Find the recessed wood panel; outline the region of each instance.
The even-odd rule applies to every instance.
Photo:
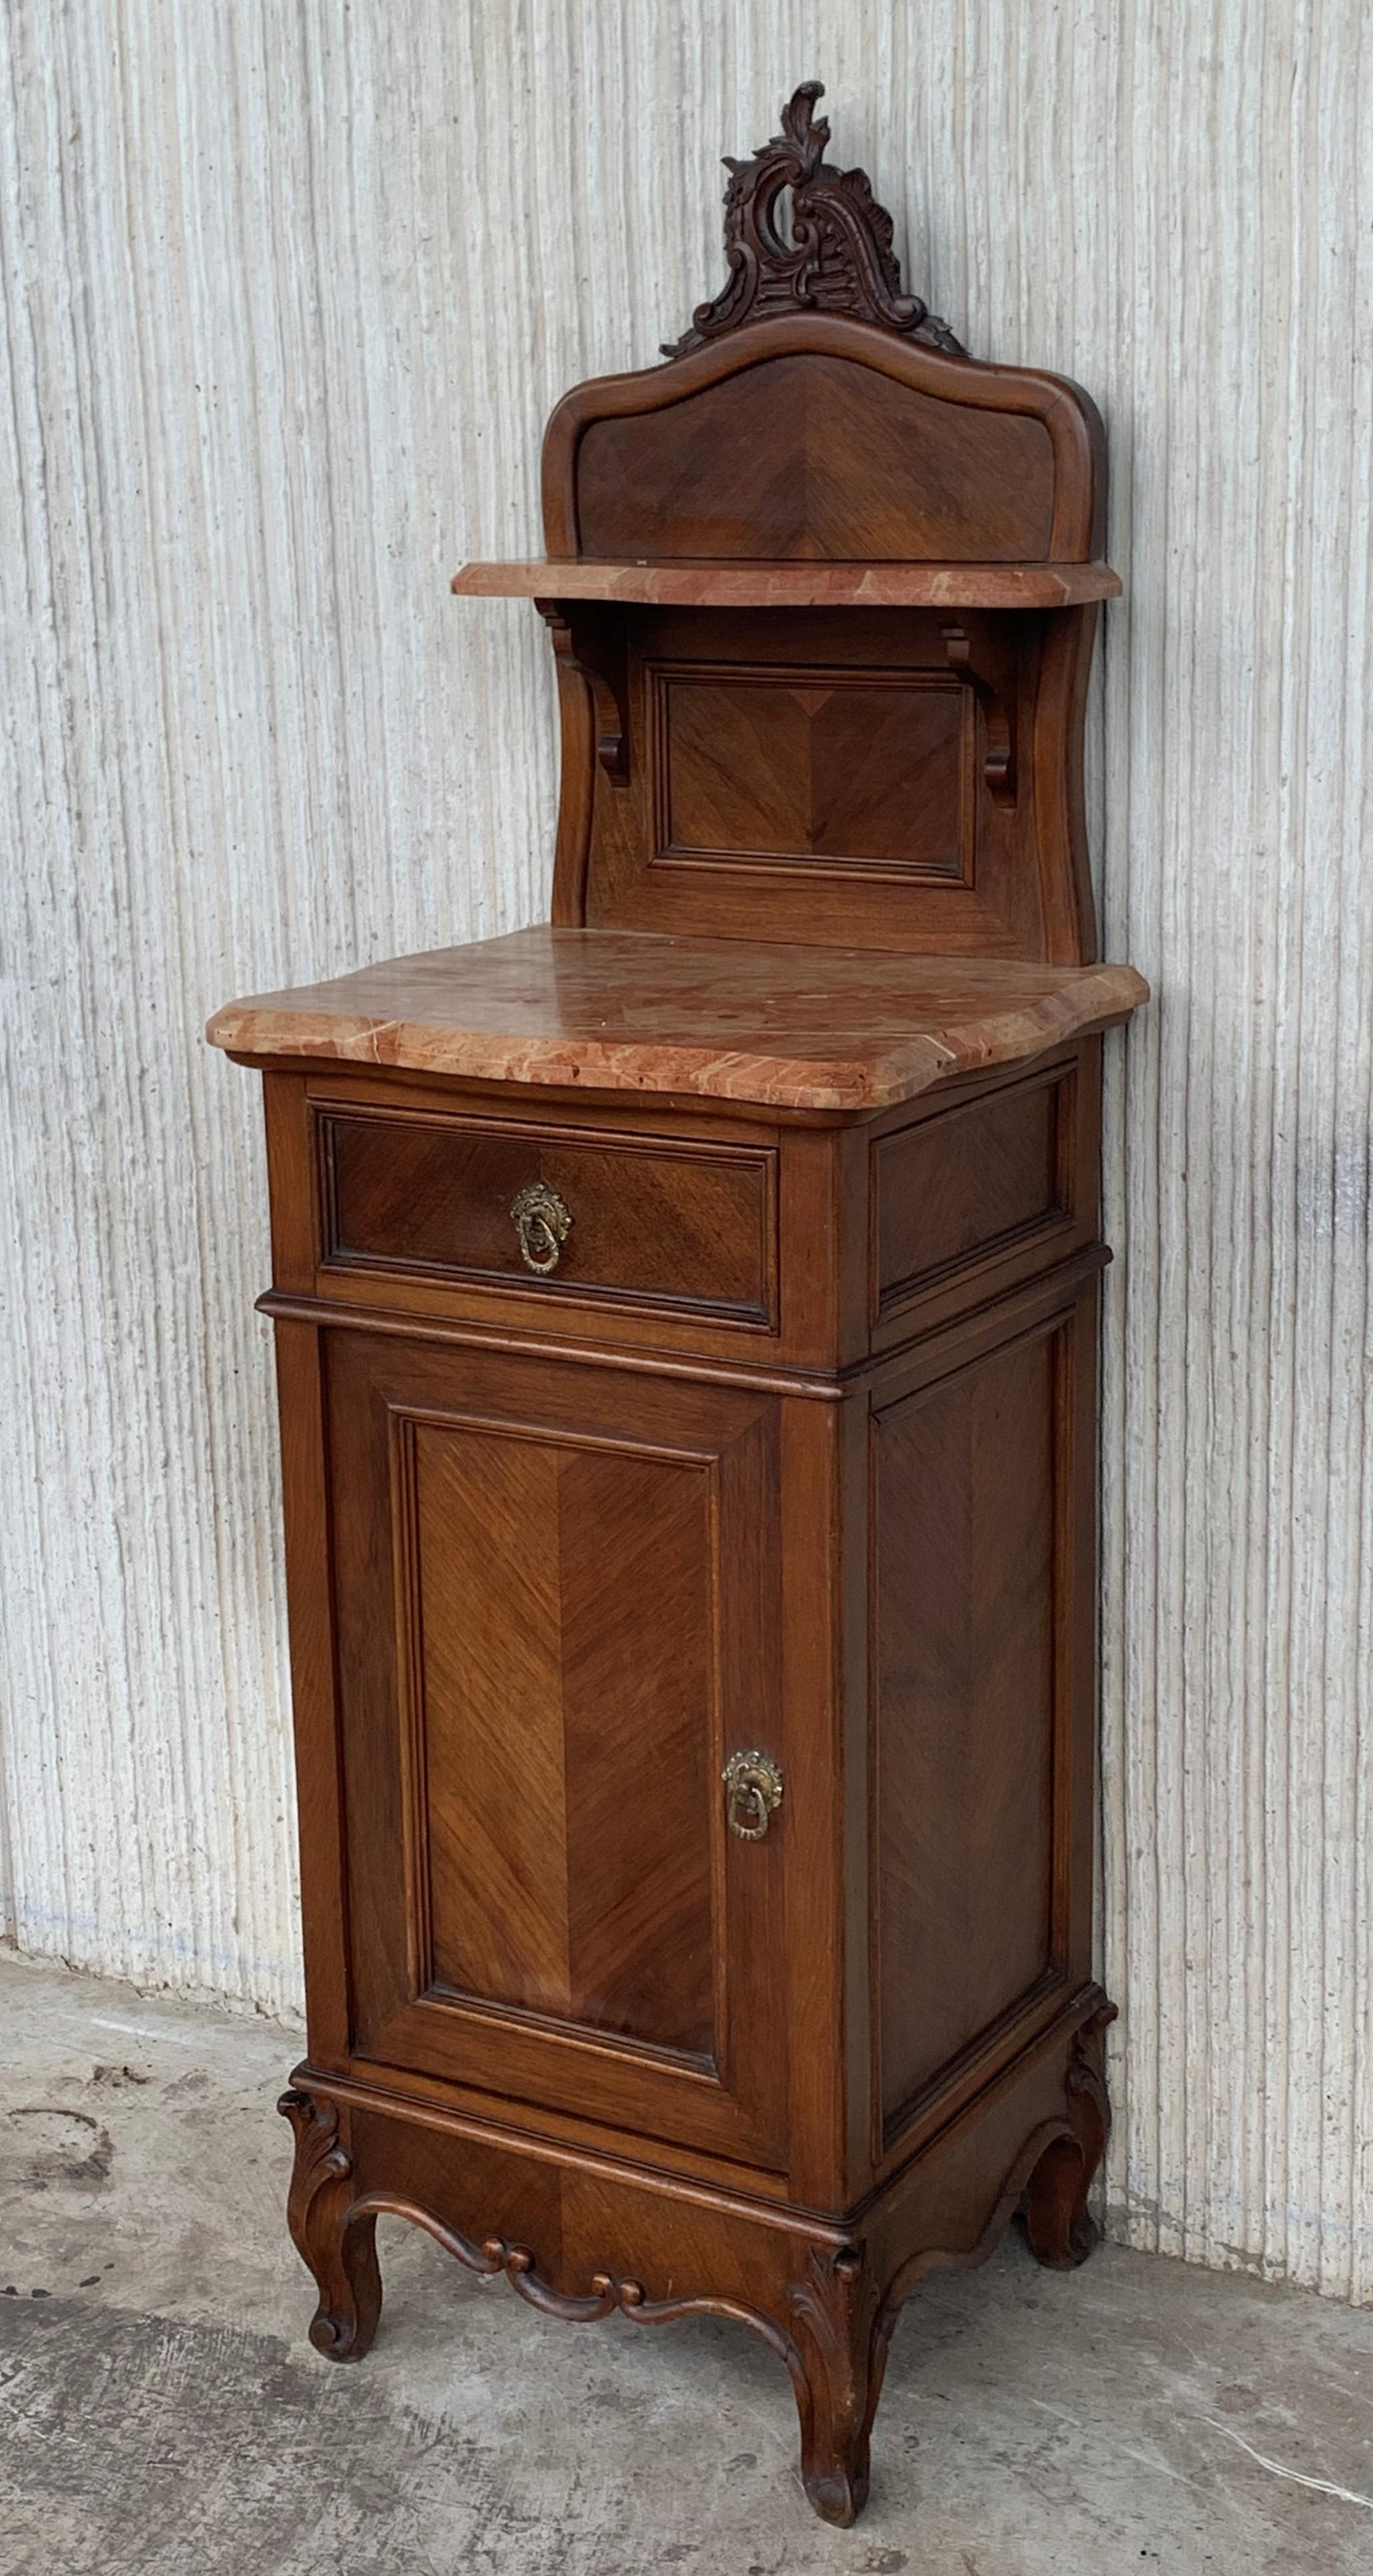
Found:
[[[652,668],[652,738],[657,768],[656,853],[659,858],[730,857],[796,866],[861,866],[865,872],[972,881],[973,737],[969,695],[956,681],[932,672],[794,667],[737,672],[706,664],[694,668]]]
[[[710,1478],[703,1468],[678,1462],[421,1422],[413,1428],[416,1561],[409,1579],[419,1604],[416,1688],[427,1800],[429,1933],[436,1985],[707,2057],[714,2051],[709,1814],[712,1668]]]
[[[773,1310],[773,1159],[770,1153],[709,1146],[654,1149],[637,1142],[580,1141],[566,1133],[439,1117],[360,1113],[318,1114],[322,1253],[329,1266],[388,1268],[534,1288],[554,1301],[580,1292],[767,1321]],[[556,1188],[573,1218],[554,1274],[537,1277],[523,1265],[511,1208],[518,1191],[537,1180]]]
[[[1028,414],[945,402],[846,358],[800,353],[764,361],[660,410],[594,420],[580,437],[575,468],[580,552],[608,559],[691,557],[1021,561],[1049,553],[1054,495],[1054,447],[1043,421]]]
[[[405,2086],[413,2076],[775,2169],[786,2146],[785,1811],[762,1844],[742,1843],[726,1831],[721,1773],[728,1749],[756,1742],[786,1758],[782,1719],[776,1401],[739,1388],[346,1328],[328,1334],[328,1469],[347,1863],[348,2046],[355,2062]]]
[[[584,814],[586,870],[574,916],[592,928],[881,952],[1031,958],[1045,954],[1041,878],[1032,857],[1035,804],[1025,776],[1014,800],[994,788],[992,768],[1013,725],[1021,761],[1043,658],[1042,622],[960,618],[956,654],[966,641],[977,688],[950,654],[947,617],[875,609],[826,612],[741,611],[726,621],[703,609],[625,611],[623,707],[628,776],[612,784],[602,765]]]
[[[1063,1145],[1074,1076],[1068,1071],[1018,1084],[992,1096],[930,1116],[902,1132],[879,1140],[872,1150],[875,1213],[875,1310],[880,1318],[904,1304],[944,1272],[1039,1230],[1071,1222],[1071,1172]]]
[[[873,1502],[876,1522],[875,1697],[878,1863],[877,1928],[882,2126],[890,2141],[911,2098],[1048,1972],[1051,1957],[1056,1341],[1042,1335],[994,1353],[951,1379],[903,1399],[873,1420]]]

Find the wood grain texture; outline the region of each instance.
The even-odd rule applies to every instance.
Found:
[[[754,1846],[726,1835],[720,1777],[727,1749],[781,1741],[776,1401],[736,1387],[641,1379],[569,1360],[429,1344],[344,1328],[325,1335],[331,1540],[312,1573],[336,1603],[341,1788],[347,1816],[346,1993],[352,2004],[348,2064],[376,2067],[408,2093],[417,2079],[476,2094],[487,2114],[541,2130],[548,2115],[613,2126],[662,2164],[683,2148],[773,2171],[786,2166],[788,2033],[782,2013],[786,1831]],[[301,1811],[307,1867],[316,1849],[316,1816]],[[327,2010],[348,2011],[335,1975]]]
[[[968,694],[948,672],[791,666],[746,672],[707,661],[655,668],[652,716],[660,754],[652,864],[732,859],[752,868],[774,865],[856,878],[877,875],[966,883],[973,874],[973,728]]]
[[[1072,1217],[1077,1180],[1070,1149],[1069,1124],[1073,1115],[1072,1074],[1059,1074],[1030,1079],[987,1100],[957,1107],[879,1141],[873,1146],[873,1292],[878,1318],[905,1305],[943,1271]]]
[[[1101,555],[1104,447],[1100,417],[1089,397],[1065,377],[936,353],[845,315],[808,309],[732,331],[670,366],[588,380],[567,392],[548,421],[541,462],[545,544],[550,557],[601,552],[594,538],[604,508],[621,535],[606,551],[650,562],[678,553],[843,558],[846,552],[998,560],[997,528],[1034,531],[1048,561],[1086,562]],[[797,489],[779,492],[762,456],[747,457],[763,420],[762,399],[748,387],[758,372],[791,395],[797,421],[768,425],[791,449]],[[743,513],[730,500],[734,477],[703,425],[713,418],[743,451],[737,470]],[[851,451],[870,425],[878,488],[864,490]],[[624,491],[612,490],[601,464],[605,439],[621,465]],[[692,543],[692,525],[707,524],[724,542]],[[1014,492],[996,490],[997,465],[1012,473]],[[973,486],[992,496],[979,508]],[[753,526],[752,539],[728,538]]]
[[[879,1837],[876,1937],[881,2143],[896,2139],[920,2087],[1046,1977],[1052,1965],[1052,1856],[1055,1365],[1053,1344],[1042,1340],[986,1356],[949,1379],[876,1411],[873,1425],[875,1802]]]
[[[717,1789],[711,1765],[710,1482],[698,1466],[423,1424],[416,1429],[418,1532],[412,1579],[422,1602],[421,1672],[434,1980],[461,1991],[711,2059],[717,2046],[712,1975],[711,1831]]]
[[[774,1306],[774,1153],[662,1140],[656,1148],[622,1136],[602,1144],[569,1121],[567,1127],[358,1114],[320,1116],[317,1133],[324,1261],[342,1272],[385,1270],[526,1286],[531,1276],[511,1212],[522,1189],[541,1184],[557,1192],[571,1221],[544,1284],[555,1299],[586,1294],[770,1322]]]
[[[1017,955],[1082,966],[1099,957],[1083,820],[1081,725],[1096,617],[1087,602],[1023,622],[978,611],[978,627],[862,615],[730,616],[705,582],[686,614],[707,669],[661,659],[659,624],[618,599],[575,617],[571,600],[538,602],[553,626],[560,681],[581,668],[583,708],[563,697],[563,765],[554,910],[557,921],[884,949]],[[1104,527],[1106,464],[1103,424],[1088,394],[1064,378],[969,360],[916,298],[898,320],[890,225],[860,172],[832,185],[811,170],[809,83],[787,107],[776,166],[806,166],[792,202],[800,266],[794,274],[769,228],[730,250],[735,283],[666,366],[585,382],[565,394],[544,432],[542,486],[548,556],[629,557],[648,570],[671,558],[1009,560],[1095,557]],[[764,178],[733,165],[726,224],[750,230],[753,187],[769,197],[777,171]],[[748,634],[767,623],[771,647],[752,668]],[[810,867],[811,884],[769,882],[767,871]],[[593,706],[598,760],[614,794],[588,768]]]
[[[613,723],[621,755],[607,789],[605,758],[590,768],[587,722],[564,700],[563,777],[555,897],[557,920],[698,938],[777,941],[850,950],[1022,957],[1078,966],[1099,957],[1078,790],[1080,703],[1095,611],[1083,606],[1049,619],[967,608],[955,617],[928,609],[583,608],[562,603],[586,700],[597,698],[605,624],[622,628]]]
[[[426,1987],[436,1982],[472,1997],[567,2016],[572,2000],[569,1919],[570,1881],[559,1549],[559,1493],[565,1460],[552,1444],[487,1437],[456,1424],[417,1422],[412,1429],[417,1531],[402,1604],[416,1620],[418,1652],[412,1680],[423,1805],[415,1830],[425,1836]]]
[[[1373,1551],[1365,1462],[1372,891],[1367,724],[1371,236],[1363,219],[1373,64],[1357,0],[1178,0],[1167,16],[1086,0],[1051,20],[998,0],[934,0],[916,16],[874,0],[760,0],[746,12],[535,6],[508,21],[448,7],[107,0],[60,12],[19,2],[4,19],[0,191],[13,395],[1,429],[5,693],[15,788],[0,817],[15,992],[0,1021],[12,1113],[0,1126],[0,1190],[16,1262],[0,1374],[13,1463],[4,1522],[3,1918],[25,1946],[146,1981],[220,1988],[275,2010],[300,2000],[270,1347],[251,1306],[269,1265],[256,1102],[197,1042],[216,1001],[528,921],[544,912],[557,784],[546,639],[519,606],[448,598],[455,562],[540,552],[536,440],[550,402],[585,373],[646,364],[719,275],[718,154],[767,134],[793,72],[822,71],[836,132],[894,211],[904,269],[973,350],[1050,364],[1093,386],[1112,429],[1111,557],[1127,576],[1088,713],[1089,801],[1107,953],[1133,957],[1160,994],[1124,1053],[1107,1040],[1107,1232],[1129,1248],[1104,1290],[1105,1965],[1123,2020],[1107,2037],[1118,2114],[1107,2163],[1112,2232],[1140,2245],[1373,2297],[1373,2244],[1354,2142],[1373,2132],[1368,1663]]]
[[[1045,424],[1018,412],[968,411],[843,360],[797,355],[766,359],[670,410],[591,422],[582,435],[576,463],[578,528],[583,553],[617,562],[650,548],[654,557],[921,558],[1017,562],[1047,555],[1053,526],[1054,454]],[[996,496],[990,509],[972,503],[973,485]]]

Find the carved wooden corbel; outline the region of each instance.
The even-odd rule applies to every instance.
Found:
[[[562,602],[539,597],[534,604],[549,625],[560,670],[574,674],[586,688],[591,702],[596,757],[602,769],[617,785],[628,785],[630,773],[629,737],[623,620],[599,621],[593,612],[578,613],[574,627]]]
[[[984,649],[960,624],[945,624],[941,629],[947,660],[954,673],[972,692],[983,715],[986,743],[982,774],[993,799],[1002,806],[1014,806],[1016,799],[1015,725],[1013,679],[992,664]]]

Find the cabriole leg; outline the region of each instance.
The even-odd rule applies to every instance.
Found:
[[[1111,2116],[1104,2074],[1104,2032],[1115,2015],[1115,2007],[1104,2003],[1074,2036],[1065,2079],[1067,2110],[1074,2134],[1056,2139],[1045,2151],[1031,2175],[1023,2204],[1028,2241],[1038,2261],[1048,2268],[1074,2269],[1087,2258],[1097,2241],[1098,2231],[1088,2211],[1088,2196],[1107,2144]]]
[[[878,2326],[878,2298],[863,2254],[854,2248],[811,2250],[804,2277],[790,2292],[792,2330],[800,2366],[795,2376],[801,2424],[801,2469],[806,2492],[819,2517],[844,2528],[856,2522],[868,2495],[870,2432],[882,2382],[888,2337]]]
[[[293,2241],[315,2280],[320,2303],[308,2331],[315,2349],[338,2361],[360,2361],[370,2348],[381,2310],[382,2288],[375,2248],[375,2216],[351,2217],[354,2198],[352,2160],[339,2140],[336,2107],[291,2088],[280,2098],[279,2109],[289,2119],[295,2136],[295,2159],[288,2201],[288,2218]]]

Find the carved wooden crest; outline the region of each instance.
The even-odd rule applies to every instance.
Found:
[[[823,161],[830,134],[829,122],[812,114],[824,84],[812,80],[799,86],[782,112],[782,131],[746,161],[724,159],[731,176],[725,199],[725,251],[731,275],[719,296],[695,309],[691,327],[675,344],[663,344],[664,357],[677,358],[744,324],[806,310],[842,314],[877,324],[950,354],[964,354],[946,323],[917,296],[902,292],[899,264],[892,249],[893,219],[875,199],[865,171],[832,169]],[[791,190],[791,241],[779,231],[776,219],[779,196]]]

